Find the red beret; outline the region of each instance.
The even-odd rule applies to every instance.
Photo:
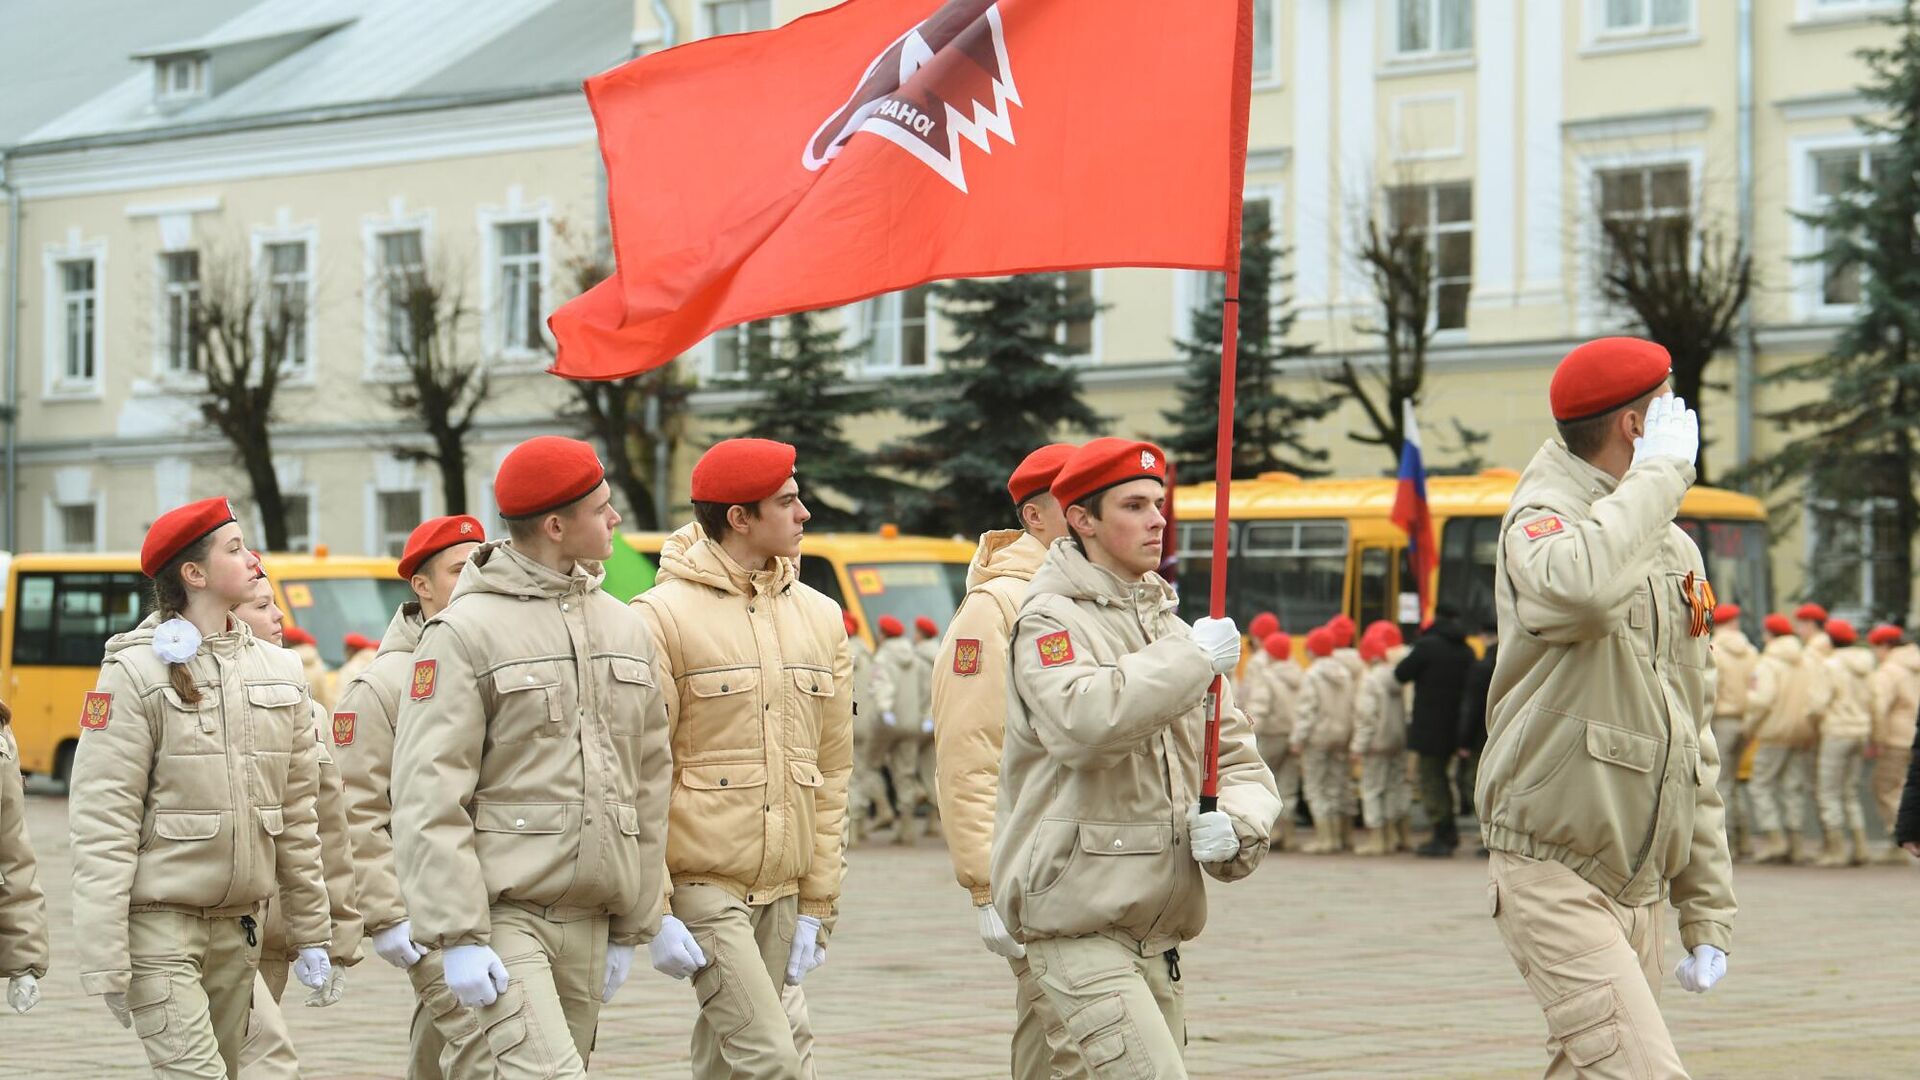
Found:
[[[1263,642],[1269,636],[1279,631],[1280,625],[1277,617],[1272,612],[1264,611],[1256,614],[1249,625],[1248,632],[1252,639],[1258,642]]]
[[[445,549],[466,542],[481,542],[485,540],[484,528],[476,518],[466,515],[456,515],[431,519],[418,525],[409,536],[397,570],[401,579],[410,579],[427,559]]]
[[[289,647],[296,645],[316,645],[317,643],[312,634],[298,626],[289,624],[284,626],[282,635],[284,644]]]
[[[1327,627],[1319,627],[1310,631],[1307,636],[1307,650],[1310,655],[1317,657],[1330,657],[1335,648],[1333,638]]]
[[[794,446],[776,441],[751,438],[726,439],[709,448],[694,465],[691,476],[691,497],[693,501],[724,504],[751,504],[772,496],[794,474],[797,453]]]
[[[1062,467],[1052,482],[1051,493],[1063,507],[1116,485],[1140,478],[1152,478],[1165,482],[1166,460],[1164,452],[1154,443],[1108,437],[1093,440],[1077,449]]]
[[[1875,645],[1897,645],[1903,636],[1900,628],[1892,624],[1883,623],[1872,628],[1868,635],[1869,643]]]
[[[1766,632],[1778,636],[1791,636],[1794,632],[1791,621],[1784,615],[1777,613],[1771,613],[1764,618],[1763,626]]]
[[[1384,659],[1388,647],[1382,638],[1377,635],[1364,635],[1361,640],[1358,649],[1359,653],[1363,660],[1371,661]]]
[[[1337,647],[1343,648],[1352,645],[1354,641],[1356,627],[1354,621],[1348,616],[1341,612],[1329,620],[1326,626]]]
[[[843,623],[847,636],[850,638],[857,636],[859,629],[859,623],[855,616],[849,611],[843,609]]]
[[[1607,337],[1588,342],[1573,349],[1557,366],[1550,382],[1550,407],[1555,421],[1573,422],[1597,417],[1631,403],[1656,389],[1671,376],[1672,362],[1667,349],[1651,341],[1629,337]]]
[[[343,644],[349,654],[374,647],[375,643],[364,635],[357,632],[349,632],[343,636]]]
[[[143,573],[150,578],[154,577],[174,558],[184,550],[229,522],[237,520],[226,497],[215,497],[194,502],[166,512],[153,522],[142,543],[140,565]]]
[[[1261,639],[1262,647],[1269,656],[1277,660],[1289,659],[1292,654],[1292,641],[1289,635],[1284,632],[1276,631],[1265,636]]]
[[[1826,622],[1824,629],[1830,640],[1836,645],[1847,646],[1855,644],[1858,640],[1858,635],[1854,626],[1845,620],[1833,619]]]
[[[878,627],[882,635],[887,638],[900,637],[906,632],[902,623],[895,617],[891,615],[883,615],[878,621]]]
[[[1369,639],[1377,639],[1384,650],[1404,645],[1404,638],[1398,625],[1386,620],[1378,620],[1368,626],[1361,639],[1363,644]]]
[[[605,471],[593,447],[584,441],[558,436],[539,436],[518,444],[502,461],[495,478],[495,498],[501,516],[508,518],[529,518],[559,509],[582,498],[594,490],[605,477]]]
[[[1821,605],[1810,601],[1799,606],[1794,613],[1795,619],[1825,623],[1829,618],[1829,612]]]
[[[1027,455],[1013,473],[1008,483],[1009,494],[1016,506],[1049,490],[1055,478],[1077,448],[1074,444],[1054,443],[1042,447]]]
[[[935,637],[939,635],[939,627],[932,618],[923,615],[915,618],[915,627],[922,634],[929,637]]]
[[[1737,604],[1725,603],[1716,607],[1712,615],[1713,620],[1715,624],[1731,624],[1739,619],[1742,610]]]

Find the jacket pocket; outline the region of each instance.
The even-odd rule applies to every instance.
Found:
[[[645,661],[629,656],[613,655],[608,657],[607,701],[605,719],[612,734],[619,736],[636,737],[643,735],[649,703],[655,686],[652,670]]]
[[[1121,823],[1046,823],[1038,836],[1029,878],[1029,927],[1072,934],[1112,928],[1144,940],[1176,897],[1179,869],[1171,864],[1172,825],[1159,822]]]
[[[282,807],[266,807],[255,810],[262,829],[269,837],[280,837],[284,831],[284,815]]]
[[[1545,1014],[1550,1033],[1561,1043],[1570,1062],[1582,1070],[1614,1054],[1619,1049],[1618,1004],[1611,981],[1585,987],[1547,1006]]]
[[[271,880],[271,873],[256,866],[252,882],[236,882],[235,839],[229,821],[233,814],[224,810],[158,810],[154,812],[149,833],[137,860],[131,898],[133,903],[161,902],[211,908],[228,901],[230,886],[239,899],[257,899],[261,897],[239,895],[260,880]],[[256,832],[243,840],[256,852],[269,841]]]
[[[175,841],[195,841],[212,839],[218,835],[223,811],[166,811],[162,810],[155,813],[154,838]]]
[[[284,755],[294,747],[296,733],[302,725],[311,726],[312,718],[305,691],[298,685],[286,682],[248,682],[245,687],[252,751],[257,754]],[[284,766],[277,771],[284,776]]]
[[[561,672],[554,661],[538,661],[505,667],[492,672],[493,687],[498,704],[487,733],[495,744],[504,745],[565,735]]]
[[[567,804],[551,803],[519,804],[475,802],[472,811],[475,832],[539,835],[551,835],[563,833],[567,828]]]
[[[197,705],[188,703],[168,684],[163,686],[164,712],[161,752],[168,755],[185,756],[224,754],[225,748],[217,697],[217,687],[202,687],[202,700]]]
[[[674,873],[719,875],[751,886],[762,867],[768,816],[772,803],[768,771],[764,761],[691,763],[679,768],[670,805],[668,833],[668,862]]]
[[[1667,656],[1678,665],[1696,670],[1711,668],[1713,663],[1709,647],[1709,637],[1705,634],[1695,636],[1692,632],[1692,610],[1686,599],[1685,582],[1688,574],[1669,572],[1660,583],[1663,595],[1661,599],[1662,617],[1667,638]],[[1696,588],[1702,587],[1696,578]]]
[[[1520,798],[1538,790],[1558,776],[1578,751],[1586,726],[1585,720],[1571,714],[1536,706],[1528,711],[1515,735],[1510,798]]]
[[[687,688],[693,697],[701,699],[712,699],[744,694],[757,688],[759,683],[759,672],[757,668],[736,668],[727,670],[703,672],[689,675],[686,680]]]
[[[793,700],[795,707],[788,711],[791,725],[787,737],[791,744],[818,746],[826,712],[835,692],[832,673],[829,669],[801,666],[788,669],[794,692]]]
[[[136,1035],[141,1039],[151,1066],[158,1068],[178,1061],[186,1055],[190,1046],[186,1032],[182,1031],[175,1013],[174,991],[170,977],[164,972],[140,975],[131,979],[126,996],[126,1001]]]

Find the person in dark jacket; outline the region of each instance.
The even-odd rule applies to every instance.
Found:
[[[1433,836],[1415,852],[1426,857],[1449,857],[1458,844],[1453,795],[1449,785],[1448,768],[1460,746],[1459,719],[1468,672],[1475,660],[1457,611],[1445,603],[1436,606],[1434,621],[1395,668],[1396,680],[1414,685],[1413,710],[1407,746],[1418,755],[1421,801],[1433,824]]]
[[[1487,707],[1497,650],[1497,627],[1491,619],[1480,630],[1481,639],[1485,644],[1485,651],[1469,670],[1463,695],[1460,716],[1458,762],[1455,768],[1455,783],[1460,808],[1466,813],[1478,816],[1474,808],[1473,796],[1480,756],[1487,737]],[[1477,852],[1484,858],[1487,854],[1487,849],[1482,845]]]
[[[1914,744],[1914,753],[1909,762],[1908,772],[1894,826],[1894,843],[1901,846],[1912,856],[1920,859],[1920,733],[1916,733]]]

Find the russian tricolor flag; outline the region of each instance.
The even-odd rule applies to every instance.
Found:
[[[1426,476],[1419,432],[1412,401],[1403,398],[1402,407],[1404,434],[1398,474],[1398,487],[1390,519],[1407,534],[1410,548],[1410,565],[1415,576],[1421,611],[1420,623],[1423,628],[1430,624],[1432,607],[1429,596],[1437,554],[1427,493]]]

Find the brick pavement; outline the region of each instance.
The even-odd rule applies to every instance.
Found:
[[[1270,860],[1248,882],[1209,888],[1214,907],[1208,933],[1182,953],[1191,1035],[1189,1063],[1195,1077],[1291,1078],[1421,1077],[1501,1080],[1539,1075],[1544,1025],[1484,915],[1484,864],[1467,856],[1444,862],[1286,856]],[[1743,866],[1735,881],[1743,904],[1729,979],[1705,999],[1683,995],[1669,983],[1664,1001],[1683,1054],[1697,1077],[1866,1080],[1920,1075],[1920,872],[1911,867],[1832,871]],[[854,854],[842,922],[827,965],[808,979],[822,1077],[930,1079],[1004,1077],[1011,987],[1004,964],[978,946],[972,915],[936,840],[915,848],[865,847]],[[71,966],[76,929],[68,919],[65,799],[31,797],[28,817],[52,903],[55,963],[38,1009],[23,1019],[0,1009],[0,1077],[134,1078],[146,1075],[137,1042],[80,990]],[[327,1011],[290,1006],[290,1019],[309,1080],[357,1080],[401,1075],[408,1004],[403,976],[370,956],[349,972],[347,999]],[[643,967],[604,1014],[593,1074],[616,1077],[685,1077],[691,991]],[[1677,932],[1669,925],[1669,953],[1678,952]]]

